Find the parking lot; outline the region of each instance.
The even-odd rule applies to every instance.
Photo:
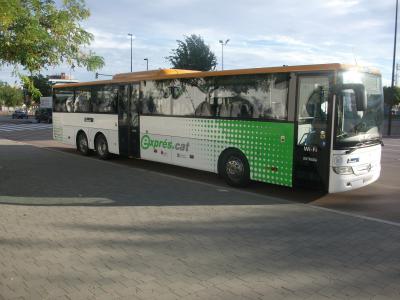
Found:
[[[384,170],[381,179],[370,187],[344,194],[326,195],[310,190],[294,190],[255,183],[246,190],[230,188],[212,174],[137,160],[116,159],[106,162],[77,155],[74,150],[50,140],[51,128],[0,132],[0,299],[269,299],[399,299],[400,295],[400,213],[398,202],[398,179],[400,143],[398,139],[386,139],[382,162]]]

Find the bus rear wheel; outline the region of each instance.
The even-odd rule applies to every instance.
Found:
[[[229,185],[237,187],[243,187],[247,186],[250,182],[250,170],[248,162],[244,154],[237,150],[229,150],[224,153],[221,159],[220,164],[219,173],[225,180]]]
[[[95,140],[95,149],[99,158],[105,160],[110,158],[110,154],[107,141],[104,135],[102,134],[101,134],[97,136]]]
[[[88,140],[85,133],[84,132],[80,132],[77,137],[77,150],[82,154],[86,156],[87,156],[90,154],[89,143],[88,145]]]

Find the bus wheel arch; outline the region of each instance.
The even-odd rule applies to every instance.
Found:
[[[229,185],[237,187],[242,187],[247,186],[250,182],[250,167],[247,158],[241,150],[231,147],[224,150],[220,155],[218,161],[218,173]]]
[[[99,158],[105,160],[109,159],[110,157],[110,155],[108,143],[107,139],[104,133],[102,132],[97,132],[94,138],[94,147],[96,151]]]
[[[76,146],[78,151],[82,154],[86,156],[90,155],[90,151],[88,139],[86,133],[82,129],[78,131],[76,137]]]

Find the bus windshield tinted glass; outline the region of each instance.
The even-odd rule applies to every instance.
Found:
[[[367,94],[367,108],[363,111],[357,111],[356,98],[353,90],[344,90],[338,98],[336,111],[337,115],[336,142],[336,146],[355,146],[361,143],[372,142],[376,142],[380,140],[383,121],[383,99],[381,81],[381,76],[366,73],[352,72],[345,72],[343,75],[343,83],[362,83],[365,87]]]

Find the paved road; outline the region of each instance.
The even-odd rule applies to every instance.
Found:
[[[34,118],[34,116],[30,115],[29,114],[28,119],[12,119],[11,115],[8,115],[0,114],[0,124],[13,124],[30,123],[34,123],[36,122]]]
[[[400,223],[400,187],[398,177],[398,173],[400,169],[400,137],[398,138],[384,138],[385,146],[383,150],[382,165],[383,169],[381,177],[379,181],[365,188],[340,194],[326,195],[316,191],[301,189],[291,189],[260,183],[254,183],[246,190],[265,196],[275,197],[280,199],[310,204],[323,207],[385,220]],[[206,172],[196,171],[190,169],[150,162],[131,159],[115,158],[112,163],[120,164],[134,168],[152,171],[175,176],[182,178],[190,178],[194,181],[218,185],[222,188],[226,187],[225,183],[214,175]],[[72,147],[63,145],[52,140],[52,136],[51,129],[44,129],[36,128],[36,130],[29,130],[0,132],[0,137],[14,140],[23,141],[38,146],[71,153],[79,155]],[[26,124],[33,127],[37,124]],[[0,129],[2,125],[0,117]],[[3,122],[7,123],[6,118]]]
[[[400,299],[400,235],[398,199],[399,139],[386,139],[382,162],[384,169],[380,182],[363,189],[343,194],[327,195],[305,190],[294,190],[255,183],[247,191],[229,188],[212,174],[144,161],[120,159],[106,162],[80,156],[73,149],[51,141],[51,130],[27,123],[29,130],[0,131],[0,299],[325,299]],[[17,129],[25,121],[18,120],[13,122]],[[351,214],[373,217],[381,220],[359,217]]]
[[[393,136],[400,137],[400,119],[397,117],[392,120],[392,130],[391,135]],[[384,125],[384,131],[383,129],[384,134],[386,134],[388,130],[388,120],[385,120]]]
[[[120,163],[106,162],[69,153],[42,148],[8,140],[0,140],[0,299],[330,299],[400,299],[400,226],[341,214],[304,204],[286,201],[275,197],[220,186],[197,180],[190,180]]]
[[[0,124],[0,132],[8,132],[23,131],[27,131],[48,130],[52,130],[52,124],[48,124],[36,123],[35,124],[31,123],[22,123],[20,124]]]

